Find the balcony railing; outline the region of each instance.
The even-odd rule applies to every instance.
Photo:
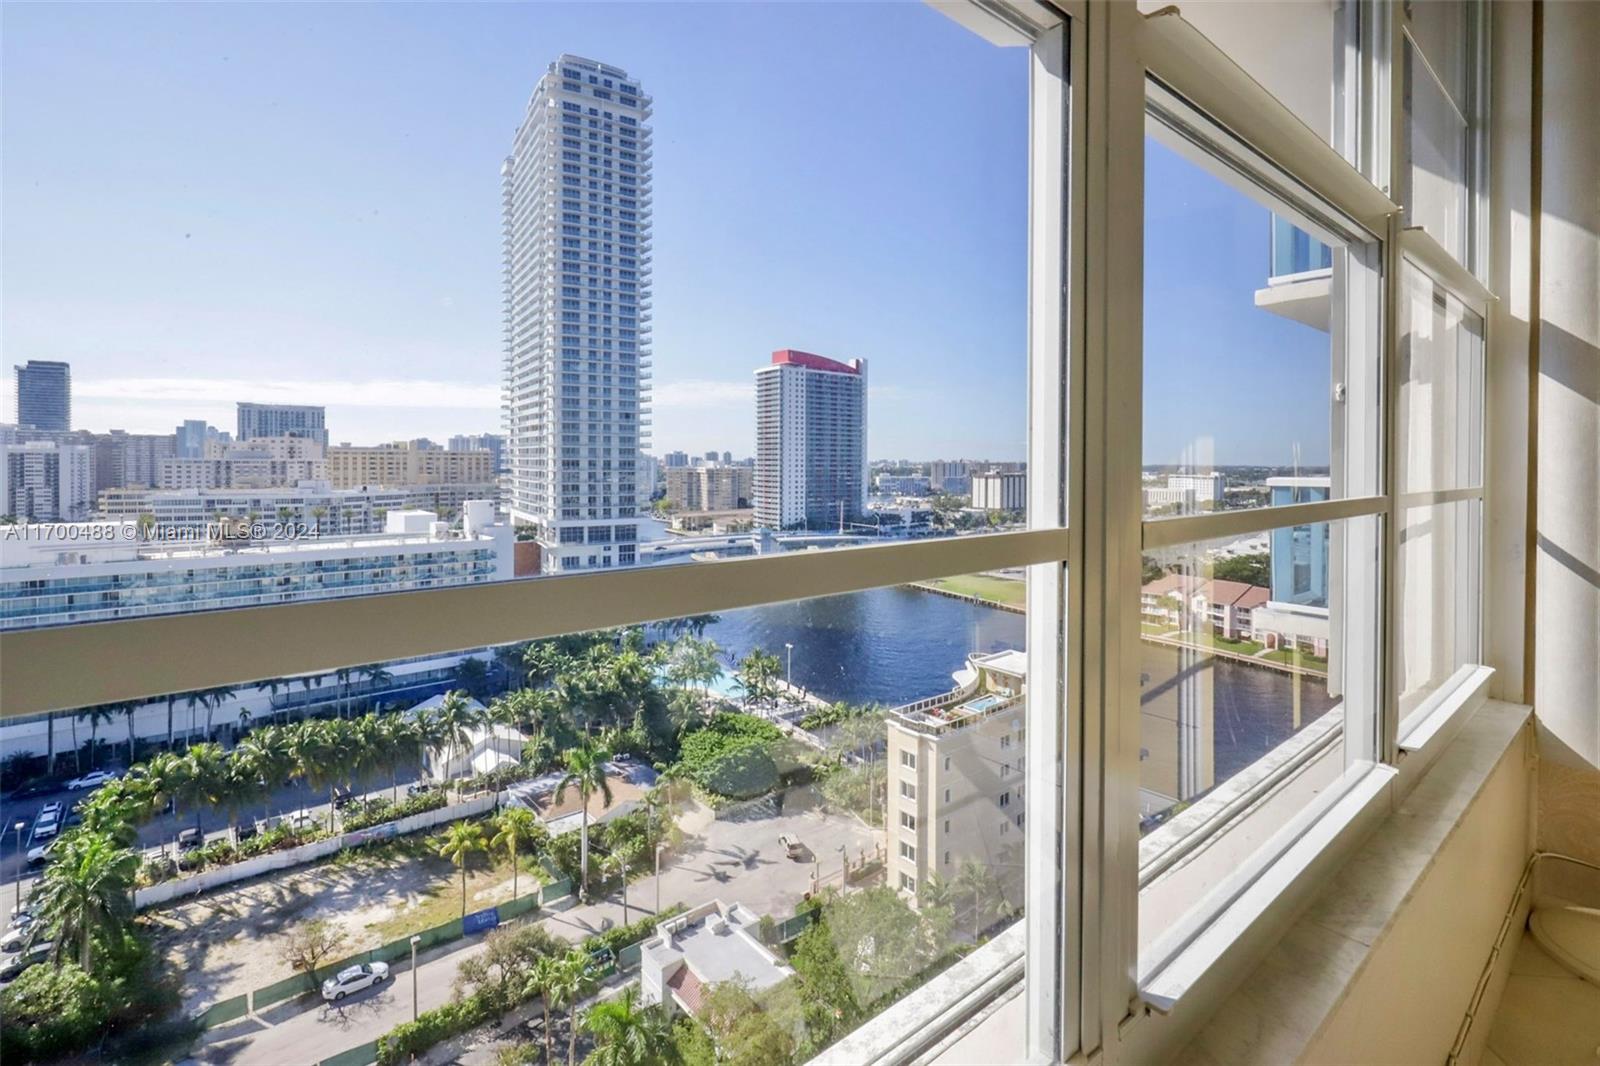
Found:
[[[1332,249],[1281,217],[1273,215],[1270,233],[1269,276],[1275,279],[1332,269]]]

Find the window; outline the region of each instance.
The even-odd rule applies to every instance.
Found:
[[[902,811],[900,815],[900,823],[903,828],[910,830],[916,830],[917,820],[915,815],[908,812]]]
[[[1155,978],[1229,902],[1242,871],[1265,868],[1275,854],[1260,844],[1315,802],[1359,782],[1378,759],[1383,522],[1380,314],[1377,240],[1359,224],[1314,200],[1184,102],[1152,83],[1146,149],[1144,447],[1145,556],[1139,600],[1139,897],[1137,943],[1141,981]],[[1286,219],[1321,250],[1286,279],[1268,275],[1286,265],[1276,256]],[[1266,262],[1249,254],[1249,233],[1272,237],[1273,258]],[[1304,519],[1285,525],[1272,519],[1278,508],[1295,508]],[[1229,535],[1210,539],[1204,531],[1224,522]],[[1255,803],[1243,821],[1224,813]]]
[[[899,787],[900,794],[904,799],[916,799],[916,786],[912,782],[906,781],[901,781]]]
[[[1409,224],[1420,226],[1469,271],[1481,271],[1477,199],[1486,193],[1481,176],[1483,161],[1481,67],[1487,5],[1471,0],[1441,0],[1425,3],[1403,2],[1403,90],[1405,164],[1401,197]]]
[[[915,846],[903,841],[899,845],[899,853],[901,858],[911,861],[915,861],[916,857],[916,850]]]
[[[900,763],[903,768],[915,769],[916,765],[916,758],[915,753],[908,751],[902,751],[900,754]]]

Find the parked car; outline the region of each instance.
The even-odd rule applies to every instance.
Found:
[[[789,833],[782,833],[779,838],[779,843],[789,857],[794,858],[804,856],[804,846],[796,835]]]
[[[24,908],[13,907],[9,923],[11,929],[25,928],[30,925],[36,920],[33,914]]]
[[[119,773],[107,770],[96,770],[67,782],[64,787],[71,791],[76,791],[95,788],[120,777]]]
[[[28,968],[46,960],[53,948],[53,942],[46,941],[14,956],[0,966],[0,983],[6,983],[13,980]]]
[[[177,840],[177,847],[180,852],[198,849],[204,845],[204,836],[202,830],[196,827],[190,827],[180,831]]]
[[[433,783],[425,781],[419,781],[408,785],[407,790],[407,796],[415,796],[436,791],[437,787]]]
[[[390,977],[389,964],[379,962],[350,966],[322,983],[322,996],[326,1001],[338,1002],[355,992],[383,983]]]
[[[342,810],[356,801],[356,796],[352,789],[335,789],[334,793],[333,804],[336,809]]]
[[[53,841],[30,848],[26,857],[27,865],[31,867],[44,864],[51,857],[55,847],[55,841]]]
[[[29,929],[25,927],[18,927],[8,930],[0,939],[0,952],[7,954],[16,954],[21,952],[26,943],[29,936]]]
[[[53,801],[46,804],[41,808],[36,816],[36,820],[47,818],[59,818],[64,809],[64,804],[60,801]]]
[[[40,845],[53,839],[58,833],[60,829],[60,823],[55,815],[35,822],[30,839],[30,846]]]
[[[257,825],[252,821],[238,824],[234,828],[234,840],[236,844],[240,844],[257,836],[259,830]]]

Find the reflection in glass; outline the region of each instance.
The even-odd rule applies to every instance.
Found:
[[[1403,510],[1401,518],[1397,562],[1398,599],[1395,673],[1398,679],[1401,721],[1427,706],[1433,693],[1448,689],[1453,678],[1465,667],[1479,662],[1482,530],[1482,501],[1469,499]]]
[[[1484,363],[1484,324],[1481,317],[1464,307],[1462,302],[1409,263],[1404,272],[1399,356],[1400,384],[1398,435],[1399,487],[1401,492],[1422,492],[1474,487],[1482,485],[1482,458]]]

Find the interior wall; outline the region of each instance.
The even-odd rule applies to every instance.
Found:
[[[1600,179],[1600,125],[1594,112],[1600,97],[1600,4],[1546,2],[1540,5],[1543,18],[1540,151],[1538,378],[1535,561],[1534,705],[1548,742],[1541,754],[1549,759],[1600,770]]]

